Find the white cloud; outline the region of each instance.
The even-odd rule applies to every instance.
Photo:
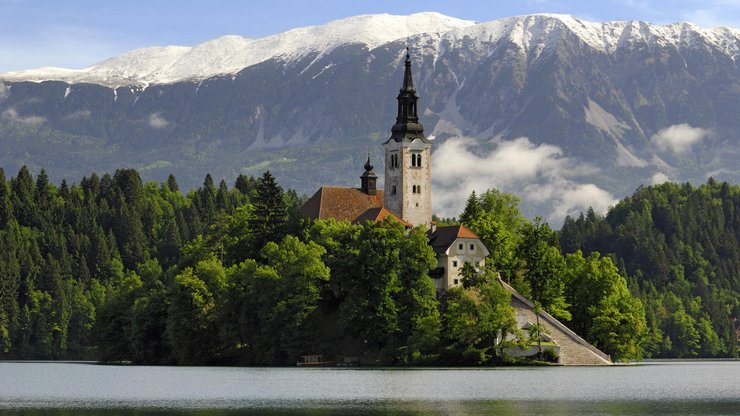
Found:
[[[473,190],[479,193],[492,188],[518,195],[524,204],[537,206],[548,213],[547,219],[559,223],[567,215],[573,215],[590,207],[602,213],[618,201],[611,194],[591,183],[580,183],[577,178],[598,172],[594,167],[576,165],[574,160],[564,157],[559,147],[547,144],[537,145],[524,138],[501,142],[493,150],[487,151],[474,139],[460,137],[450,139],[439,146],[432,156],[434,209],[436,214],[445,217],[458,216],[464,207],[467,198]]]
[[[168,121],[158,113],[152,113],[149,117],[147,122],[149,126],[156,129],[160,129],[168,127],[171,123]]]
[[[693,127],[686,123],[673,125],[660,131],[652,136],[651,140],[661,151],[671,151],[679,154],[687,152],[693,146],[708,136],[709,131],[698,127]]]
[[[79,110],[74,112],[73,112],[64,116],[65,119],[71,120],[88,119],[91,115],[91,111],[89,110]]]
[[[665,173],[661,172],[657,172],[651,177],[650,182],[652,185],[656,185],[664,183],[670,181],[670,179]]]
[[[589,207],[593,208],[595,212],[602,213],[607,212],[609,207],[615,205],[618,201],[613,195],[593,184],[564,183],[562,188],[555,189],[558,194],[554,199],[554,210],[550,217],[556,221],[562,221],[566,215],[574,216],[581,212],[586,211]]]
[[[3,112],[0,116],[0,120],[4,121],[20,123],[35,126],[42,124],[46,121],[46,118],[38,116],[32,116],[24,117],[20,116],[15,108],[9,108]]]

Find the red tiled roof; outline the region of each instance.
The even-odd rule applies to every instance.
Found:
[[[324,219],[333,218],[339,220],[353,221],[365,213],[372,208],[383,208],[383,191],[378,190],[376,195],[369,195],[364,193],[360,190],[355,188],[332,186],[322,186],[306,203],[302,209],[303,214],[307,217],[314,219]]]
[[[371,221],[376,222],[382,221],[389,216],[395,220],[403,223],[405,227],[409,228],[413,228],[413,225],[401,219],[395,214],[384,207],[375,207],[367,210],[353,221],[353,223],[362,224],[367,221]]]
[[[479,237],[463,225],[455,225],[453,226],[438,227],[434,232],[430,231],[428,235],[430,244],[436,253],[441,253],[445,252],[458,238],[465,238],[478,239]]]

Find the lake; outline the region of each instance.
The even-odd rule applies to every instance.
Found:
[[[558,415],[740,415],[740,361],[687,361],[683,362],[655,362],[607,367],[516,367],[481,369],[440,368],[428,369],[286,368],[184,367],[111,366],[79,363],[0,362],[0,415],[232,415],[248,413],[273,414],[365,414],[370,415],[431,414]]]

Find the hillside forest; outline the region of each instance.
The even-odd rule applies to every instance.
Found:
[[[511,345],[528,346],[538,334],[518,329],[508,293],[497,281],[501,278],[618,361],[651,357],[732,357],[738,354],[733,324],[740,314],[740,188],[711,180],[702,186],[669,183],[640,189],[601,217],[590,211],[576,218],[567,218],[559,232],[540,219],[528,220],[520,213],[517,197],[493,189],[471,196],[458,220],[479,235],[491,252],[484,272],[464,267],[464,286],[438,294],[428,273],[437,264],[423,229],[407,232],[399,222],[352,224],[345,222],[304,220],[299,211],[305,199],[280,187],[268,171],[258,178],[239,176],[232,187],[207,175],[201,187],[183,194],[174,175],[162,183],[142,181],[138,172],[127,168],[100,177],[94,173],[77,183],[52,184],[43,169],[35,178],[25,166],[9,180],[0,168],[0,359],[85,359],[153,364],[291,365],[303,354],[322,354],[329,358],[373,365],[491,365],[511,362],[504,352]],[[437,219],[440,225],[458,221]]]

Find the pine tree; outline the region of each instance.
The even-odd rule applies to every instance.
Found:
[[[167,180],[167,184],[169,191],[174,192],[180,192],[179,186],[174,175],[170,174]]]
[[[4,170],[0,167],[0,229],[4,229],[13,216],[13,209],[12,207],[5,175]]]
[[[11,200],[14,211],[14,215],[21,226],[30,226],[36,224],[37,215],[36,214],[37,209],[34,199],[34,187],[33,179],[27,167],[23,166],[19,171],[17,177],[11,180]]]
[[[220,211],[228,213],[232,213],[232,207],[229,195],[228,187],[225,181],[221,180],[216,196],[215,202],[216,208]]]
[[[215,200],[216,194],[216,189],[211,175],[207,174],[202,188],[198,190],[198,207],[201,217],[202,222],[207,226],[212,222],[216,215],[216,204]]]
[[[252,221],[253,243],[253,248],[257,253],[267,243],[271,241],[280,241],[284,235],[285,231],[284,228],[287,221],[287,209],[284,197],[283,189],[277,184],[275,179],[267,170],[259,180],[257,186],[256,195],[254,201],[254,216]]]
[[[482,209],[480,202],[477,196],[475,191],[472,191],[467,201],[463,212],[460,217],[460,221],[464,224],[469,226],[475,219],[479,217]]]

